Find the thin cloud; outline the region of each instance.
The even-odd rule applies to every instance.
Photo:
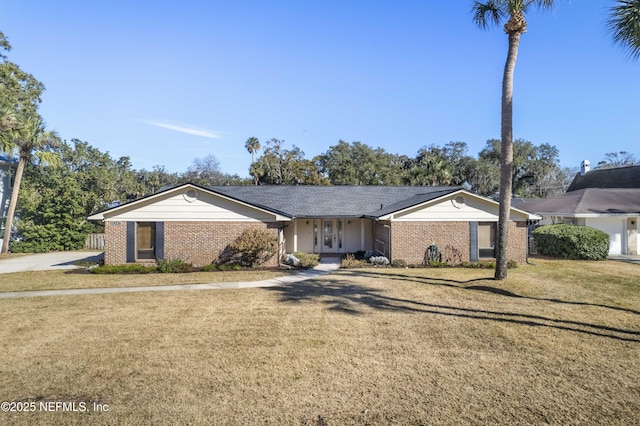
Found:
[[[200,129],[192,127],[176,125],[172,124],[149,120],[145,120],[144,122],[151,125],[171,130],[182,133],[213,139],[220,139],[223,137],[221,135],[208,130]]]

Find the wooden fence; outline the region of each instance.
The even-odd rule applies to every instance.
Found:
[[[85,249],[98,250],[104,250],[105,234],[89,234],[86,239],[84,246]]]

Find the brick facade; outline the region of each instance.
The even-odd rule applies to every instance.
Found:
[[[390,223],[391,229],[391,259],[401,259],[410,264],[423,264],[427,248],[432,244],[436,244],[442,254],[443,260],[453,264],[470,261],[470,231],[469,222],[464,221],[456,222],[422,222],[399,221]],[[525,263],[527,258],[527,230],[525,222],[510,222],[508,253],[508,258],[519,263]],[[380,228],[376,225],[376,239]]]
[[[528,251],[528,235],[526,222],[510,222],[509,233],[509,238],[507,251],[508,259],[513,260],[520,264],[526,263]]]
[[[244,230],[253,228],[266,229],[278,237],[278,225],[274,223],[234,222],[165,222],[165,259],[181,258],[197,266],[202,266],[217,261],[219,256],[229,244],[233,242]],[[277,254],[269,260],[264,266],[278,266]]]
[[[470,239],[469,222],[428,222],[397,221],[393,222],[374,222],[374,248],[383,251],[390,260],[401,259],[410,264],[423,264],[426,250],[429,245],[436,244],[441,252],[445,261],[453,264],[470,261]],[[193,221],[175,222],[164,222],[164,258],[169,259],[182,259],[196,266],[202,266],[216,261],[223,250],[245,230],[252,228],[266,229],[278,236],[278,223],[246,222],[197,222]],[[105,263],[111,265],[126,263],[127,255],[126,232],[127,222],[118,222],[106,221],[105,226]],[[527,228],[525,222],[510,222],[508,258],[519,263],[525,263],[527,258]],[[273,267],[279,263],[276,255],[266,264]],[[389,241],[389,230],[388,225],[391,231]]]
[[[443,260],[452,259],[448,261],[453,264],[470,261],[470,247],[469,222],[419,222],[400,221],[391,223],[392,233],[391,247],[393,259],[401,259],[410,264],[423,264],[427,248],[432,244],[436,244],[443,255]]]
[[[126,264],[126,252],[127,248],[126,243],[126,236],[127,222],[117,221],[119,222],[105,221],[105,264],[110,265]]]
[[[244,230],[252,228],[265,229],[278,237],[278,223],[248,222],[197,222],[193,221],[177,222],[169,221],[164,223],[164,259],[182,259],[196,266],[202,266],[217,261],[219,256],[225,248],[239,236]],[[126,230],[127,222],[114,222],[106,221],[105,226],[105,264],[113,265],[126,263]],[[267,262],[264,266],[274,266],[278,264],[277,254]]]

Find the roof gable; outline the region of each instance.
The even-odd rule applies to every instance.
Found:
[[[417,220],[458,221],[498,221],[499,203],[491,199],[477,195],[465,190],[459,189],[457,190],[439,194],[435,196],[420,200],[418,197],[414,197],[414,201],[419,201],[404,208],[386,212],[375,217],[384,220]],[[537,220],[541,217],[511,206],[510,220],[516,221]]]
[[[262,221],[291,220],[287,216],[279,212],[247,203],[194,184],[184,184],[138,200],[118,206],[97,214],[90,216],[88,220],[110,220],[165,221],[169,220],[184,221],[220,220],[229,221]]]

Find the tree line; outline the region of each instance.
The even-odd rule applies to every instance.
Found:
[[[341,140],[322,154],[308,159],[299,147],[286,148],[283,140],[271,139],[264,144],[263,153],[251,165],[250,172],[256,184],[279,185],[363,185],[462,186],[481,195],[495,196],[499,188],[500,140],[490,139],[476,157],[469,155],[467,143],[458,141],[448,143],[442,146],[434,145],[424,146],[413,156],[389,153],[381,147],[375,148],[360,142],[349,143]],[[563,193],[573,177],[573,170],[559,166],[559,150],[554,146],[547,144],[536,145],[523,139],[517,139],[514,143],[514,167],[512,176],[514,195],[525,197],[543,197]],[[252,137],[253,144],[250,152],[254,153],[261,148],[256,138]]]

